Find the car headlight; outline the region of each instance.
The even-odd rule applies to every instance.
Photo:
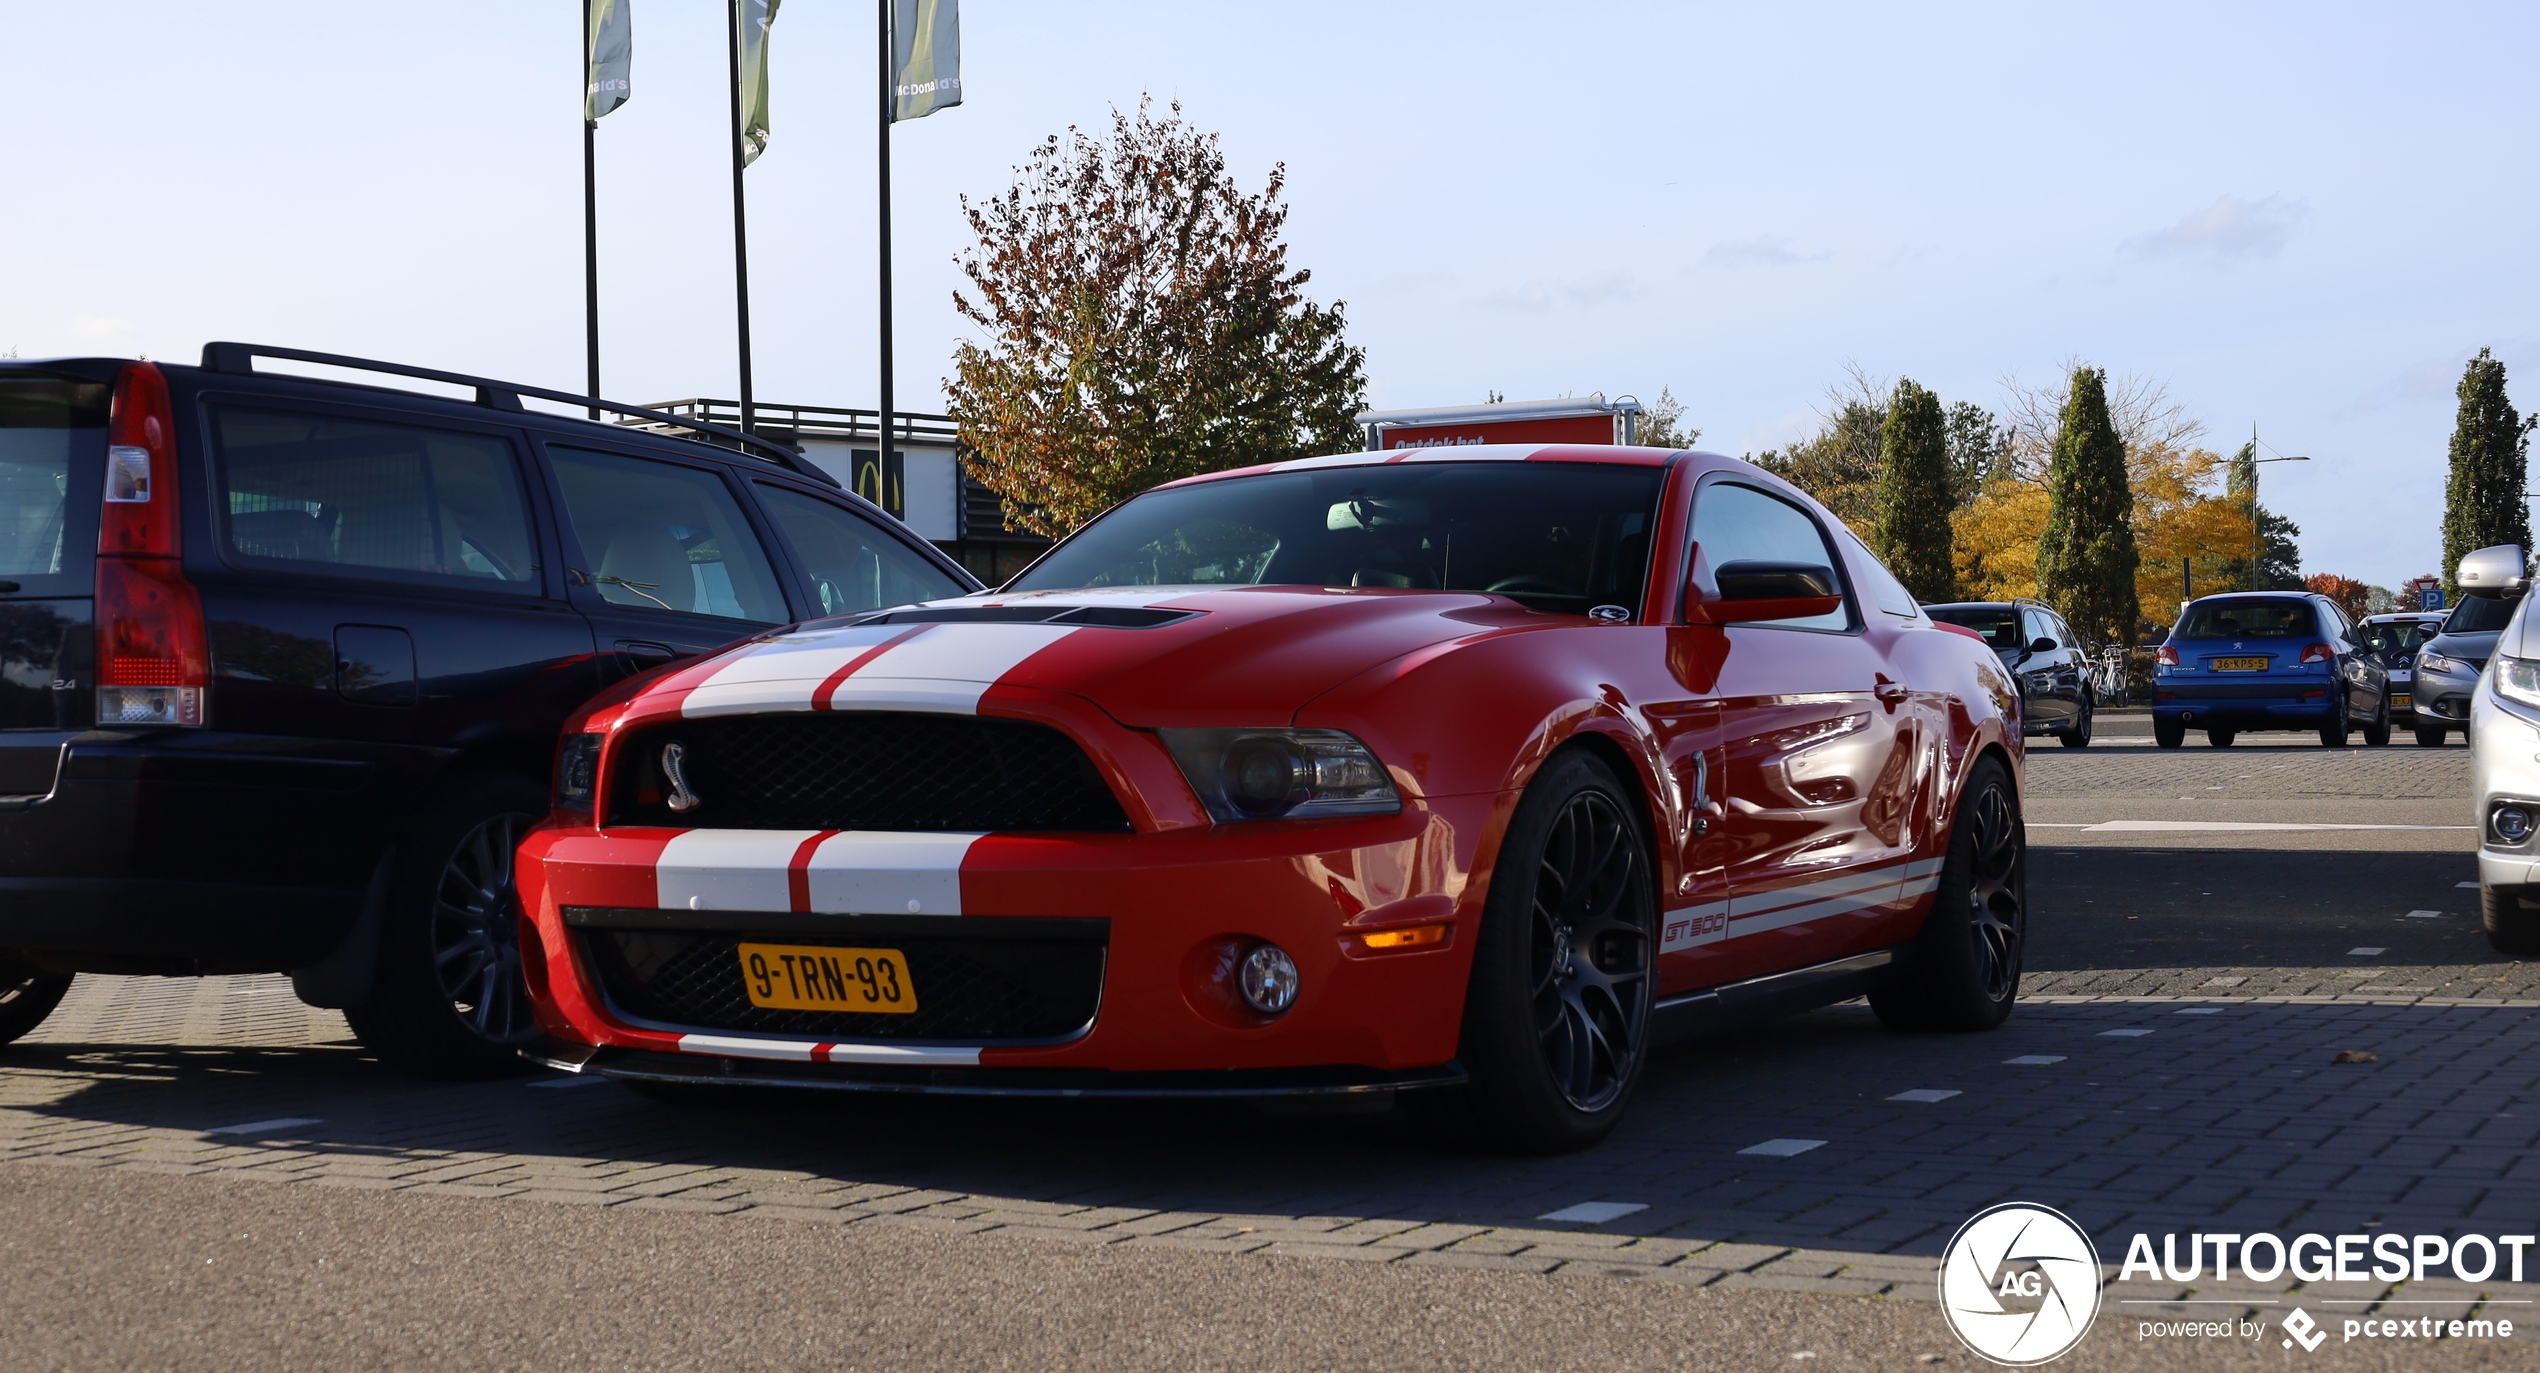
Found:
[[[2499,656],[2495,661],[2494,687],[2499,696],[2529,706],[2540,707],[2540,660]]]
[[[2460,662],[2438,653],[2428,651],[2421,654],[2416,662],[2419,671],[2438,672],[2446,672],[2456,670],[2463,666]]]
[[[1333,729],[1163,729],[1159,735],[1213,818],[1221,822],[1276,818],[1310,818],[1399,812],[1402,802],[1386,771],[1367,747],[1350,734]]]
[[[585,732],[569,736],[562,743],[558,753],[554,801],[559,810],[588,814],[595,812],[596,792],[596,774],[603,738],[602,734]]]

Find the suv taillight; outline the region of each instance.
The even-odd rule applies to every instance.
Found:
[[[2156,660],[2159,665],[2170,666],[2177,666],[2179,662],[2179,656],[2176,648],[2170,645],[2164,644],[2156,648]]]
[[[101,518],[95,602],[97,721],[101,726],[204,725],[205,693],[209,683],[208,637],[200,597],[181,574],[173,413],[165,377],[153,363],[126,364],[114,383]]]
[[[2299,664],[2324,663],[2333,661],[2333,651],[2327,643],[2313,643],[2302,647],[2299,658]]]

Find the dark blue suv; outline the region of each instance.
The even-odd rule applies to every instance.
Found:
[[[2154,682],[2154,734],[2160,748],[2181,747],[2189,727],[2202,728],[2213,747],[2228,747],[2241,732],[2260,730],[2315,730],[2324,746],[2346,747],[2351,732],[2360,728],[2368,745],[2386,745],[2391,732],[2387,675],[2337,605],[2323,596],[2299,593],[2240,593],[2202,598],[2190,604],[2157,653]]]
[[[510,875],[517,834],[546,814],[561,721],[603,687],[794,621],[967,593],[978,586],[958,565],[784,446],[671,415],[478,378],[294,350],[209,344],[199,367],[106,358],[0,362],[0,1045],[40,1024],[79,973],[288,972],[309,1004],[341,1008],[368,1047],[399,1067],[442,1077],[509,1071],[535,1032],[519,971]],[[474,401],[258,371],[256,357],[294,359],[472,387]],[[712,442],[524,408],[521,397],[610,411]]]

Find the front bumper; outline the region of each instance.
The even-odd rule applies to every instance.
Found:
[[[533,999],[562,1056],[623,1077],[682,1073],[882,1090],[1161,1094],[1359,1090],[1437,1082],[1454,1060],[1481,894],[1467,879],[1475,846],[1514,796],[1485,795],[1412,800],[1398,816],[1312,822],[1267,822],[1120,835],[866,836],[550,827],[528,837],[516,869],[530,928],[522,942]],[[878,948],[923,940],[951,946],[972,931],[1003,938],[1027,922],[1103,927],[1098,1004],[1089,1021],[1072,1034],[918,1039],[874,1028],[883,1017],[796,1017],[770,1032],[744,1007],[722,1024],[678,1023],[630,1011],[599,966],[588,912],[599,907],[674,935],[705,930],[760,942]],[[1284,948],[1300,970],[1298,1000],[1283,1016],[1263,1017],[1243,1006],[1229,979],[1235,962],[1260,941]],[[1353,936],[1366,929],[1445,923],[1443,944],[1375,951]],[[1227,1073],[1270,1073],[1252,1086],[1230,1083]]]
[[[2540,810],[2540,710],[2504,703],[2482,688],[2469,697],[2473,778],[2471,822],[2479,827],[2479,876],[2482,888],[2499,889],[2540,886],[2540,834],[2516,844],[2503,841],[2489,828],[2488,817],[2497,805],[2518,800]]]

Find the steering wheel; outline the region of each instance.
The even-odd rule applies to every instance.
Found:
[[[1503,579],[1484,588],[1488,594],[1569,596],[1574,594],[1565,586],[1547,577],[1529,574],[1523,574]]]

